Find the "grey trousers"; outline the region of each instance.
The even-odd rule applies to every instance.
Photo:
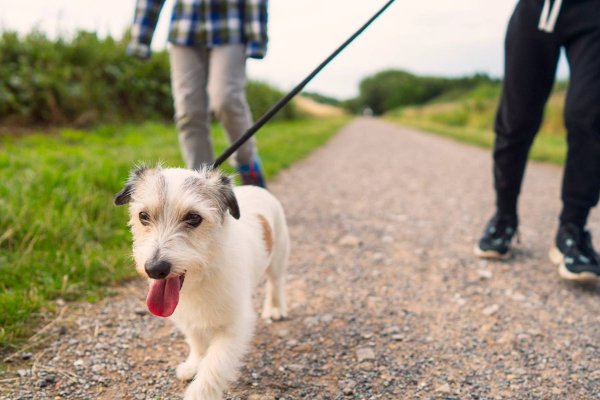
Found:
[[[245,94],[246,74],[246,57],[244,45],[223,45],[211,49],[172,45],[170,49],[171,79],[175,110],[175,120],[178,133],[179,142],[184,160],[188,168],[197,169],[204,164],[211,163],[214,158],[210,134],[211,116],[210,111],[212,110],[225,129],[231,143],[242,136],[252,124],[252,118]],[[255,145],[253,140],[249,140],[234,155],[234,164],[249,164],[255,156]]]

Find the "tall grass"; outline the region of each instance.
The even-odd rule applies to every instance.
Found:
[[[135,276],[129,254],[130,235],[126,226],[126,209],[112,206],[112,197],[120,188],[130,169],[136,162],[145,161],[151,164],[161,161],[170,166],[181,166],[180,155],[175,132],[171,125],[147,123],[143,125],[106,126],[90,131],[64,130],[54,135],[43,134],[0,138],[0,352],[14,346],[27,337],[48,312],[53,310],[53,300],[60,298],[68,300],[83,299],[92,301],[106,294],[110,285]],[[272,123],[264,127],[258,135],[258,144],[267,177],[271,177],[324,142],[348,120],[343,118],[322,120],[304,120]],[[227,144],[222,131],[216,127],[215,144],[216,152],[221,152]]]
[[[482,84],[468,92],[448,92],[424,105],[401,108],[391,112],[386,115],[389,120],[486,148],[492,147],[494,138],[493,127],[495,114],[500,94],[500,86],[496,84]],[[564,84],[560,83],[546,105],[544,120],[530,154],[532,159],[560,164],[564,163],[566,152],[566,146],[563,113],[565,94]]]

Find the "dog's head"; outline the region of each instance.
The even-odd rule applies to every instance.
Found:
[[[218,171],[206,169],[198,170],[150,168],[140,167],[133,170],[123,189],[115,197],[113,202],[117,205],[129,204],[130,218],[129,222],[133,235],[133,255],[138,272],[152,279],[146,304],[154,315],[169,316],[174,312],[186,274],[210,274],[210,261],[220,247],[223,225],[230,216],[237,219],[241,216],[230,178]]]

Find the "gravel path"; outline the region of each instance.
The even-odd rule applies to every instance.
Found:
[[[228,399],[570,399],[600,399],[599,286],[575,286],[561,281],[546,256],[556,228],[561,169],[554,166],[530,164],[521,205],[521,244],[515,257],[508,263],[480,261],[472,256],[472,246],[492,211],[491,169],[489,152],[370,119],[358,119],[340,132],[330,143],[279,176],[270,187],[287,209],[293,247],[288,288],[290,319],[276,324],[258,323],[252,348],[239,379],[227,395]],[[134,282],[119,290],[120,294],[94,305],[68,305],[48,331],[50,335],[42,348],[11,362],[12,371],[0,379],[0,399],[179,399],[184,387],[174,379],[174,367],[185,357],[186,346],[170,324],[145,312],[145,282]],[[598,245],[600,222],[597,212],[592,215],[592,229]]]

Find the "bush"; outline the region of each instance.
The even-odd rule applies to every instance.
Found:
[[[246,88],[247,95],[254,121],[256,120],[266,113],[272,106],[284,96],[284,93],[265,83],[254,81],[249,81]],[[289,103],[275,115],[274,120],[290,120],[300,118],[300,113],[293,103]]]
[[[4,33],[0,38],[0,82],[5,82],[5,86],[0,89],[0,121],[19,125],[40,124],[76,124],[83,125],[96,122],[107,122],[119,119],[143,119],[151,116],[163,118],[172,116],[167,55],[161,52],[146,63],[125,55],[124,45],[111,38],[99,39],[94,33],[80,32],[69,41],[62,39],[51,41],[42,34],[34,32],[21,39],[14,33]]]
[[[173,104],[171,93],[168,54],[164,51],[154,53],[150,60],[141,61],[125,54],[126,38],[119,41],[109,37],[101,39],[94,33],[81,31],[69,39],[51,40],[39,32],[33,32],[23,38],[12,32],[6,32],[0,35],[0,123],[11,125],[69,125],[84,126],[92,124],[122,121],[161,120],[171,120],[173,115]],[[267,111],[270,106],[284,94],[265,84],[251,82],[248,86],[249,102],[256,117]],[[298,115],[293,106],[288,106],[278,115],[278,119],[292,119]]]

